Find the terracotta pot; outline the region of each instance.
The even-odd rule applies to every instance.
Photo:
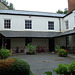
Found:
[[[71,75],[75,75],[75,71],[71,73],[73,74]]]

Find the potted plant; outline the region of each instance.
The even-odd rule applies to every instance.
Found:
[[[36,51],[36,46],[33,46],[32,43],[29,43],[27,46],[28,49],[27,54],[35,54],[36,53],[35,49]]]
[[[64,49],[60,49],[58,52],[59,57],[60,56],[62,56],[66,57],[67,56],[69,51],[68,51]]]
[[[59,52],[59,51],[61,48],[61,47],[57,45],[56,47],[56,51]]]
[[[42,52],[42,47],[41,46],[37,46],[37,52],[40,53]]]
[[[0,55],[1,59],[7,58],[7,57],[11,55],[11,53],[8,49],[2,48],[0,51]]]

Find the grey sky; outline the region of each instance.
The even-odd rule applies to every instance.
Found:
[[[68,8],[68,0],[7,0],[10,4],[10,2],[13,3],[15,9],[18,10],[24,10],[33,11],[37,11],[50,12],[54,12],[54,14],[57,10],[61,9],[59,10],[65,10],[63,9]]]

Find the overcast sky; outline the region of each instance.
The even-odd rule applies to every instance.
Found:
[[[15,10],[22,10],[35,11],[49,12],[53,12],[54,13],[58,10],[65,10],[63,9],[68,8],[68,0],[7,0],[10,4],[10,2],[13,3]]]

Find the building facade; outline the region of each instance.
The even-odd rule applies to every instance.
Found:
[[[21,51],[21,49],[25,49],[28,43],[32,42],[33,45],[43,47],[41,48],[46,48],[46,50],[51,52],[54,51],[55,51],[55,47],[58,45],[62,47],[68,48],[69,47],[74,47],[75,45],[75,38],[74,40],[75,36],[75,10],[72,10],[70,13],[66,14],[61,14],[51,13],[41,12],[29,11],[25,11],[9,10],[0,10],[0,47],[6,43],[7,43],[6,49],[7,48],[12,50],[16,50],[17,46]]]
[[[14,48],[14,49],[18,47],[21,48],[22,48],[26,47],[29,42],[32,42],[33,45],[38,46],[46,47],[48,51],[54,51],[55,49],[55,47],[56,45],[65,46],[65,47],[69,45],[72,46],[70,45],[74,46],[75,42],[74,44],[73,39],[75,37],[74,35],[68,36],[71,38],[69,38],[70,40],[68,45],[66,41],[67,40],[66,37],[67,36],[71,34],[66,34],[65,36],[65,33],[69,31],[74,30],[75,24],[75,11],[73,11],[69,14],[66,15],[62,14],[48,13],[42,12],[38,12],[24,11],[8,10],[0,10],[0,30],[1,36],[2,34],[5,38],[3,39],[5,40],[4,43],[7,43],[7,48],[10,49]]]

